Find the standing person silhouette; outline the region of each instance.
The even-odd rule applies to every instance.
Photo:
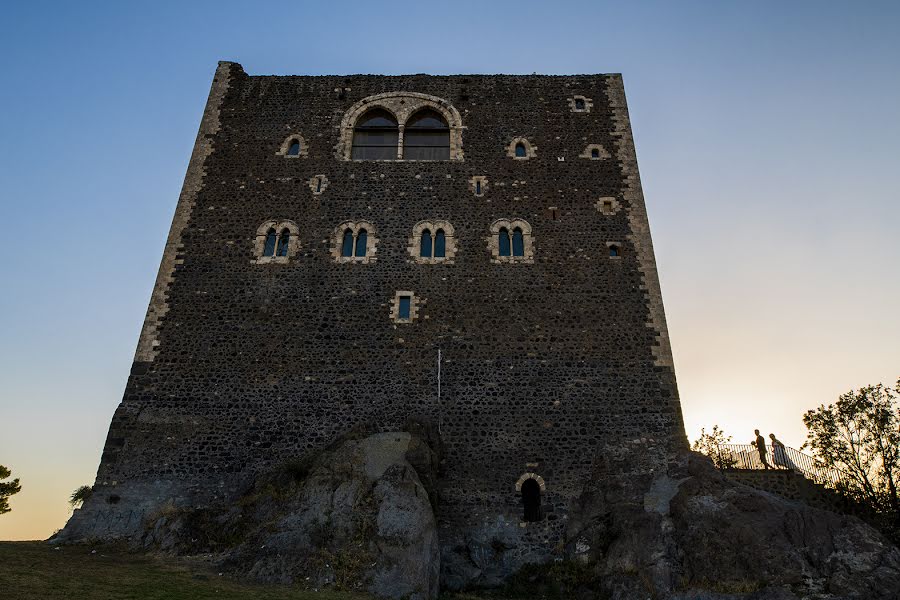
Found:
[[[799,472],[800,470],[787,455],[785,446],[781,441],[777,439],[773,433],[770,433],[769,435],[773,449],[773,461],[775,465]]]
[[[756,438],[753,443],[756,447],[761,461],[763,464],[765,469],[768,470],[771,468],[766,458],[767,454],[765,439],[760,433],[758,429],[755,430]]]

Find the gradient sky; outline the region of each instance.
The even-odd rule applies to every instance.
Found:
[[[900,2],[797,2],[392,2],[46,2],[5,2],[0,27],[0,221],[3,225],[0,308],[0,461],[22,479],[23,491],[11,500],[12,512],[0,517],[0,539],[43,539],[66,522],[68,493],[93,481],[111,416],[122,394],[172,216],[217,60],[237,60],[249,74],[460,73],[624,73],[689,438],[716,422],[745,444],[756,426],[799,448],[805,437],[801,414],[849,389],[900,377]]]

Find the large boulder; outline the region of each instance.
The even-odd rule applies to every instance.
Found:
[[[704,456],[686,452],[666,470],[636,486],[631,482],[609,482],[608,490],[586,496],[569,532],[590,550],[580,558],[593,564],[597,583],[614,600],[649,597],[682,600],[770,599],[775,600],[897,600],[900,596],[900,550],[876,530],[857,518],[817,509],[727,480]]]

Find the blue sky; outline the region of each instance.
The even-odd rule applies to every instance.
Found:
[[[235,60],[250,74],[403,73],[624,73],[689,436],[717,422],[744,443],[756,427],[777,433],[789,446],[803,443],[802,412],[853,387],[900,377],[900,109],[900,4],[885,2],[519,2],[265,2],[17,2],[4,4],[0,46],[0,208],[3,292],[0,298],[0,461],[22,478],[24,491],[12,499],[13,512],[0,517],[0,540],[45,537],[65,522],[67,493],[93,480],[109,420],[121,396],[216,61]]]

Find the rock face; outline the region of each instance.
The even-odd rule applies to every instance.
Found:
[[[591,548],[581,559],[593,564],[599,587],[615,600],[650,597],[677,600],[756,599],[836,599],[895,600],[900,597],[900,551],[876,530],[857,519],[810,507],[726,480],[704,457],[687,452],[664,473],[636,485],[634,480],[611,485],[605,493],[589,494],[582,499],[581,518],[570,523],[570,534],[580,540],[583,548]]]
[[[407,432],[391,432],[344,440],[317,456],[310,464],[293,464],[261,478],[233,505],[199,510],[159,512],[147,525],[147,532],[142,541],[144,548],[187,553],[218,551],[222,557],[222,568],[261,581],[275,583],[301,583],[312,586],[336,585],[342,588],[366,590],[379,597],[427,600],[437,596],[440,564],[438,540],[430,491],[421,481],[435,481],[438,458],[422,438]]]

